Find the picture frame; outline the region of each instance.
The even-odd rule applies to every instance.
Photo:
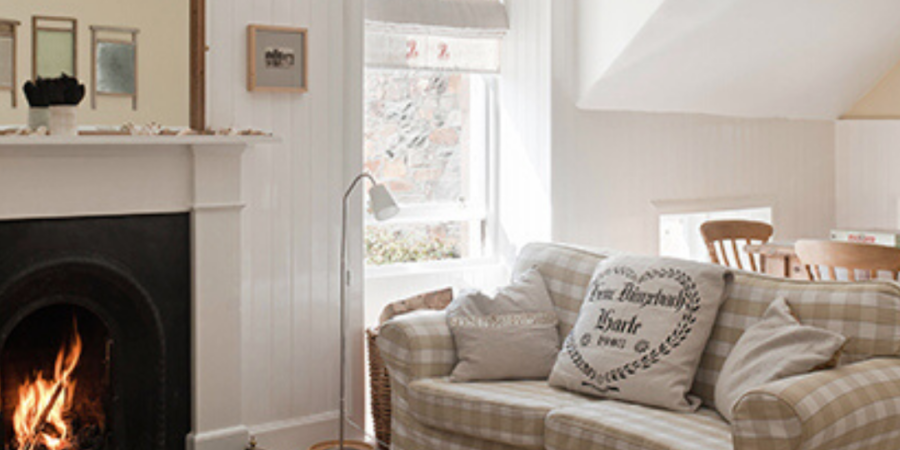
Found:
[[[132,101],[132,110],[138,110],[138,35],[141,31],[136,28],[101,26],[91,26],[91,84],[92,110],[97,108],[98,97],[102,96],[121,97],[130,97]]]
[[[32,16],[32,79],[36,80],[38,77],[47,78],[59,77],[62,72],[74,78],[78,78],[78,22],[76,18],[49,16]]]
[[[302,93],[308,92],[308,45],[307,28],[302,28],[251,24],[247,28],[248,41],[247,82],[248,90],[252,92],[279,92]]]
[[[11,98],[11,104],[12,108],[17,108],[17,48],[18,44],[17,37],[17,29],[21,22],[14,20],[0,19],[0,91],[9,91]]]

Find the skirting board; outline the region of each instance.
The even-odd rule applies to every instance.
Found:
[[[242,450],[246,449],[249,439],[250,433],[246,426],[239,426],[230,428],[197,434],[192,433],[187,436],[187,450]]]
[[[251,436],[256,437],[259,447],[268,450],[291,450],[306,449],[318,442],[336,439],[339,413],[335,411],[280,421],[271,422],[248,427],[242,426],[198,434],[189,434],[187,446],[188,450],[245,450]],[[347,439],[363,439],[362,434],[352,427],[347,428]]]

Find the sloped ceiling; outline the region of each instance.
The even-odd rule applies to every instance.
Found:
[[[583,109],[629,111],[686,112],[748,117],[776,117],[818,119],[837,119],[880,80],[900,58],[900,0],[630,0],[579,0],[579,22],[578,74],[581,91],[578,106]]]

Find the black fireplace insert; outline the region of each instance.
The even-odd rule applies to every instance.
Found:
[[[191,296],[190,221],[187,213],[109,217],[0,221],[0,445],[5,450],[182,450],[190,427],[191,408],[190,363]]]

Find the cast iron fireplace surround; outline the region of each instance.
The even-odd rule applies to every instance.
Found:
[[[10,348],[34,342],[34,336],[53,334],[58,325],[53,317],[75,317],[84,336],[85,358],[93,354],[102,355],[93,366],[103,368],[104,373],[91,373],[89,382],[105,386],[102,400],[105,410],[106,450],[177,450],[185,448],[185,439],[190,429],[191,397],[190,375],[191,291],[190,220],[186,213],[113,217],[0,221],[0,362],[0,403],[3,424],[0,428],[0,450],[9,445],[13,430],[10,416],[15,406],[8,404],[15,387],[2,385],[23,376],[10,373],[20,369],[23,355],[41,355],[41,349]]]

